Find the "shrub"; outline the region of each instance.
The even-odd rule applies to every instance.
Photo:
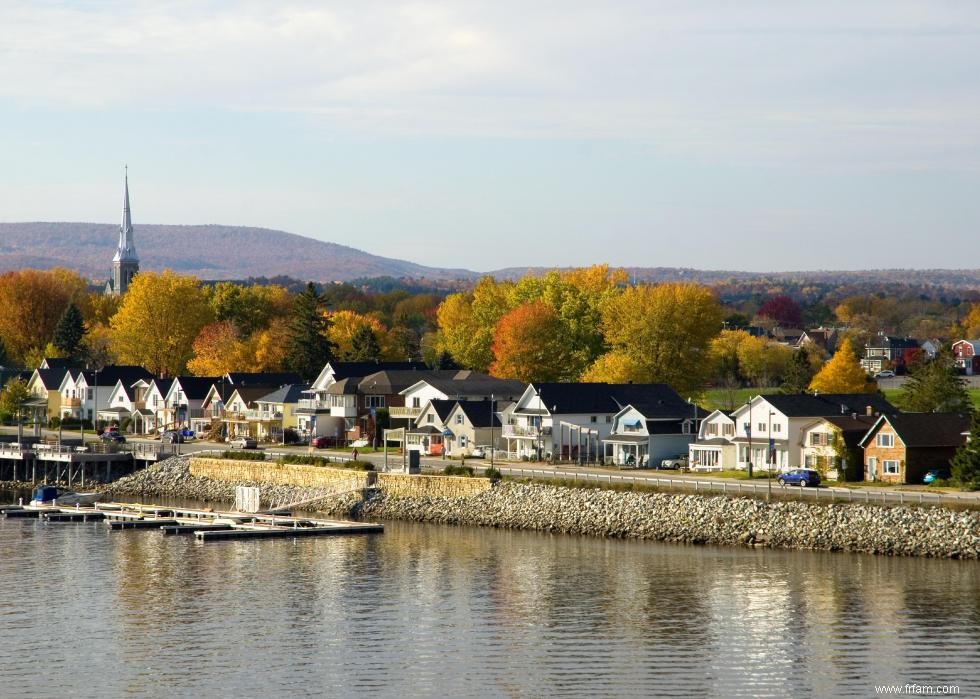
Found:
[[[488,478],[493,481],[497,481],[501,480],[502,476],[501,472],[497,468],[493,467],[490,467],[485,470],[484,475],[487,479]]]
[[[264,452],[258,451],[224,451],[221,456],[221,458],[227,459],[260,461],[265,460],[265,456]]]
[[[460,465],[461,466],[451,465],[447,465],[443,471],[444,475],[453,476],[457,476],[472,477],[474,474],[474,470],[472,467]]]
[[[58,416],[54,416],[49,419],[48,424],[48,429],[57,429],[62,423],[62,419]]]

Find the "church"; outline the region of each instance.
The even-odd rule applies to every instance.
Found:
[[[107,283],[105,293],[109,295],[124,295],[133,279],[139,270],[139,260],[137,256],[133,237],[128,186],[128,166],[124,178],[124,199],[122,219],[117,250],[113,258],[110,278]]]

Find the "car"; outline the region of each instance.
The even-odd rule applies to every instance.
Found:
[[[777,481],[781,486],[790,485],[798,485],[802,487],[813,486],[818,486],[820,483],[820,477],[819,472],[811,469],[794,469],[782,474],[778,477]]]
[[[661,460],[657,468],[660,470],[665,470],[686,469],[689,463],[688,454],[678,454]]]
[[[229,446],[236,449],[253,449],[257,448],[257,444],[256,440],[250,437],[245,437],[243,436],[234,438],[229,441]]]
[[[336,446],[336,438],[329,436],[315,436],[310,441],[310,446],[316,448],[324,448],[334,446]]]
[[[184,435],[178,431],[169,430],[162,433],[161,438],[161,443],[183,443],[185,439]]]
[[[885,370],[879,372],[875,374],[875,378],[877,379],[890,378],[894,378],[896,375],[894,371],[889,370]]]
[[[932,469],[927,472],[923,479],[923,484],[930,484],[938,480],[947,480],[951,478],[951,473],[949,469]]]
[[[489,452],[490,447],[486,446],[476,446],[471,449],[469,456],[472,458],[485,458]]]
[[[106,443],[125,443],[126,439],[123,435],[116,431],[106,431],[101,436],[102,441]]]

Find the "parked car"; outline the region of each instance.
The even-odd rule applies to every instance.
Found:
[[[883,370],[874,375],[876,379],[891,378],[896,376],[895,372],[891,370]]]
[[[310,446],[317,448],[323,448],[335,446],[337,441],[335,437],[329,436],[316,436],[311,439]]]
[[[678,454],[673,456],[663,459],[658,467],[661,470],[667,470],[684,469],[688,468],[689,460],[687,454]]]
[[[490,448],[489,446],[480,445],[472,448],[470,452],[469,456],[473,458],[485,458],[489,454]]]
[[[170,430],[162,433],[161,438],[161,443],[183,443],[185,440],[184,436],[181,432]]]
[[[795,469],[782,474],[778,477],[777,481],[781,486],[790,485],[798,485],[802,487],[813,486],[818,486],[820,483],[820,476],[817,471],[810,469]]]
[[[126,443],[126,438],[122,434],[117,431],[105,431],[101,436],[102,441],[106,443]]]
[[[949,469],[932,469],[927,472],[923,479],[923,484],[930,484],[938,480],[947,480],[951,478],[951,473]]]
[[[257,444],[256,440],[250,437],[236,437],[229,441],[229,446],[236,449],[253,449],[257,448]]]

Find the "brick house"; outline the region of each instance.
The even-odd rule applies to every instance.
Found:
[[[867,480],[876,480],[895,483],[920,483],[930,469],[949,468],[951,458],[965,440],[964,432],[969,430],[971,417],[967,414],[945,413],[906,413],[891,415],[882,415],[861,440],[860,445],[864,450],[864,460]]]
[[[967,375],[975,375],[980,374],[980,340],[961,340],[952,344],[951,348],[953,353],[956,366]]]

